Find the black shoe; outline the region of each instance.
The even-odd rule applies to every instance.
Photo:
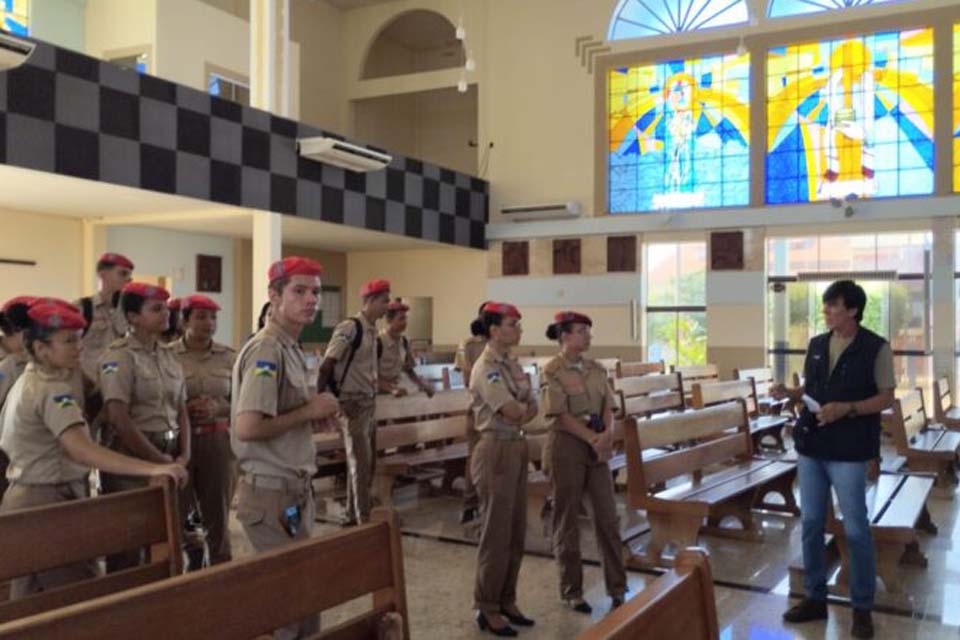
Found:
[[[565,603],[570,609],[579,613],[588,614],[588,615],[592,613],[592,609],[591,605],[581,598],[572,598],[564,601]]]
[[[534,626],[535,621],[524,616],[518,609],[516,613],[511,613],[501,607],[500,613],[504,616],[513,624],[519,626]]]
[[[494,635],[502,637],[515,637],[518,635],[517,631],[507,624],[499,629],[494,629],[490,624],[485,615],[481,610],[476,613],[476,622],[481,631],[488,631]]]
[[[801,602],[791,608],[783,614],[783,621],[790,623],[800,623],[817,620],[827,619],[827,606],[825,601],[804,598]]]
[[[460,524],[467,524],[474,520],[478,517],[478,508],[473,507],[463,509],[460,520]]]
[[[870,610],[853,609],[853,622],[851,631],[851,635],[855,638],[864,638],[866,639],[874,637],[874,629]]]
[[[621,596],[611,596],[611,603],[612,601],[611,609],[616,609],[624,604],[624,596],[620,595]]]

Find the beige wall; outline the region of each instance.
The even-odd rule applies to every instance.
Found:
[[[53,296],[73,300],[82,295],[82,275],[79,267],[82,261],[83,233],[80,219],[7,211],[2,211],[3,232],[0,236],[0,258],[37,261],[35,266],[20,266],[0,263],[0,302],[18,295]]]
[[[324,2],[313,0],[291,0],[291,38],[299,44],[300,58],[300,120],[312,125],[344,134],[347,132],[346,113],[347,102],[344,96],[343,49],[343,13]]]
[[[361,304],[356,292],[365,281],[376,278],[388,278],[392,285],[392,295],[403,297],[433,297],[433,341],[436,346],[450,347],[459,343],[468,333],[469,323],[474,319],[478,305],[485,299],[485,253],[480,251],[452,247],[420,250],[372,252],[352,252],[347,254],[346,313],[355,313]]]
[[[85,15],[85,46],[87,54],[99,58],[111,57],[119,53],[129,53],[132,48],[148,47],[149,52],[151,72],[155,73],[154,59],[157,28],[156,13],[156,0],[138,0],[134,2],[127,0],[87,0]]]

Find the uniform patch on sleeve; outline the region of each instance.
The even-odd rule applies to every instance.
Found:
[[[489,382],[497,382],[501,380],[501,374],[497,371],[492,371],[488,373],[486,377]]]
[[[59,408],[64,409],[77,406],[75,400],[71,394],[61,394],[53,397],[53,401]]]
[[[277,367],[276,363],[264,360],[259,360],[255,362],[254,375],[260,377],[264,377],[277,378]]]
[[[101,373],[105,375],[109,375],[117,373],[119,370],[119,363],[116,361],[110,361],[104,362],[101,366]]]

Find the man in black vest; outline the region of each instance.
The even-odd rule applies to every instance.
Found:
[[[857,638],[873,638],[872,613],[876,579],[875,552],[868,520],[865,495],[868,463],[879,458],[881,412],[893,404],[895,383],[891,348],[886,340],[860,325],[866,301],[865,291],[853,281],[843,280],[832,283],[823,294],[823,313],[828,332],[814,337],[809,344],[804,367],[805,383],[802,388],[790,389],[778,384],[773,390],[775,397],[788,397],[804,405],[794,430],[801,500],[805,599],[784,614],[784,621],[796,623],[827,618],[826,570],[824,536],[831,485],[837,495],[850,554],[850,591],[853,608],[852,635]]]

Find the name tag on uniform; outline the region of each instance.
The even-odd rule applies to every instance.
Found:
[[[264,377],[277,378],[277,367],[276,363],[268,361],[258,360],[255,365],[254,374],[259,377]]]

